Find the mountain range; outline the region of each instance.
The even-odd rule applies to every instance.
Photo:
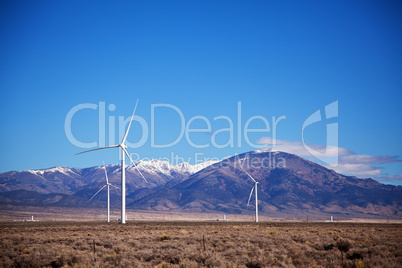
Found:
[[[253,183],[247,174],[260,181],[258,187],[259,210],[261,215],[290,215],[299,216],[312,214],[323,215],[338,215],[354,217],[381,216],[401,218],[402,186],[385,185],[371,179],[363,179],[339,174],[318,164],[292,154],[281,152],[253,151],[225,159],[219,162],[207,162],[196,165],[185,163],[173,165],[165,161],[156,160],[135,162],[137,166],[148,182],[143,180],[133,165],[127,167],[127,208],[160,211],[203,212],[220,212],[238,214],[251,214],[254,208],[253,201],[248,207],[247,202]],[[88,200],[106,183],[103,165],[84,169],[75,168],[57,167],[42,170],[12,171],[0,174],[0,204],[15,205],[78,207],[104,207],[106,203],[106,191],[102,191],[94,199]],[[120,165],[106,165],[110,184],[120,187]],[[120,205],[120,190],[111,190],[111,205],[117,209]]]

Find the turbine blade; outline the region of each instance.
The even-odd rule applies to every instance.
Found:
[[[108,179],[106,167],[105,163],[103,161],[105,174],[107,185],[108,183]]]
[[[103,149],[112,148],[119,147],[119,145],[112,145],[114,146],[109,146],[98,148],[85,151],[78,153],[74,154],[77,155],[89,152]]]
[[[122,145],[125,142],[128,135],[129,130],[131,126],[132,121],[138,104],[139,99],[138,101],[138,98],[132,115],[129,125],[125,134],[121,143]]]
[[[148,182],[142,174],[138,167],[137,166],[131,158],[129,154],[128,153],[125,148],[122,147],[122,149],[123,149],[125,153],[133,164],[134,166],[137,170],[141,176],[145,181],[146,182]]]
[[[107,185],[104,185],[101,189],[92,196],[89,200],[93,199],[100,191],[104,189]]]
[[[255,182],[257,181],[243,168],[240,164],[241,169]]]
[[[108,184],[111,186],[117,189],[121,189],[120,188],[111,184]]]
[[[248,208],[250,201],[250,200],[255,187],[256,186],[253,186],[250,193],[247,205]]]
[[[114,189],[119,194],[121,194],[117,189],[120,189],[120,188],[114,186],[115,187]],[[117,189],[116,189],[117,188]]]

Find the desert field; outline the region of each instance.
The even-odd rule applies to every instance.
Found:
[[[67,221],[36,221],[30,222],[17,221],[13,222],[0,222],[0,267],[181,267],[402,267],[402,225],[393,223],[360,223],[268,222],[254,223],[250,222],[164,221],[129,221],[124,226],[116,221],[109,223],[101,221]]]

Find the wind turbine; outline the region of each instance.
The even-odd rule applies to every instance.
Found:
[[[255,190],[255,222],[258,222],[258,193],[257,195],[258,184],[259,182],[265,180],[265,179],[256,180],[243,168],[241,164],[240,165],[241,169],[253,180],[254,184],[254,185],[251,190],[248,201],[247,206],[249,206],[250,201],[254,188]]]
[[[107,187],[107,222],[110,222],[110,186],[114,187],[118,189],[119,188],[109,183],[106,169],[106,165],[104,164],[105,175],[106,179],[106,185],[105,185],[89,199],[91,200],[100,192],[106,187]]]
[[[143,179],[147,182],[147,181],[133,161],[128,153],[126,149],[127,145],[125,144],[132,121],[138,104],[138,98],[130,121],[129,125],[123,138],[120,144],[98,148],[81,152],[76,154],[76,155],[88,152],[93,151],[104,149],[120,147],[121,149],[121,223],[124,224],[126,223],[126,209],[125,211],[126,203],[126,196],[125,194],[126,190],[125,169],[125,155],[127,155]]]

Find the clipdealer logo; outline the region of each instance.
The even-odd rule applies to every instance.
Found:
[[[276,144],[279,123],[287,118],[285,115],[273,116],[269,119],[261,115],[255,115],[248,118],[243,118],[242,109],[242,103],[238,101],[235,119],[225,115],[219,115],[210,119],[202,115],[197,115],[187,118],[179,107],[166,103],[150,104],[150,117],[149,124],[141,115],[134,115],[133,119],[140,127],[141,131],[135,135],[140,138],[135,144],[126,140],[127,147],[132,149],[139,148],[150,142],[150,147],[154,149],[172,148],[184,139],[192,148],[201,149],[212,147],[220,149],[225,148],[241,148],[243,144],[257,149],[261,148],[261,144],[252,142],[249,137],[253,132],[271,136],[270,151],[281,150],[281,146]],[[127,125],[130,123],[131,117],[111,115],[116,109],[116,105],[112,103],[108,105],[103,100],[98,103],[84,103],[76,105],[69,110],[65,118],[64,127],[66,137],[71,144],[82,149],[88,149],[116,144],[116,139],[121,140],[125,133]],[[323,112],[319,109],[308,116],[301,126],[301,135],[303,150],[307,151],[310,155],[323,162],[334,167],[338,165],[339,152],[338,141],[338,122],[333,122],[339,115],[338,100],[324,106]],[[74,120],[79,120],[80,114],[83,110],[90,110],[97,111],[98,123],[97,140],[86,142],[79,140],[74,134],[72,126]],[[168,110],[171,115],[173,113],[180,123],[178,135],[173,140],[163,143],[156,141],[156,122],[162,118]],[[326,144],[320,146],[307,144],[304,131],[311,126],[320,123],[326,123],[326,132],[322,134],[326,136]],[[207,133],[211,140],[202,144],[196,142],[192,136],[197,133]],[[218,143],[217,136],[225,133],[227,138],[224,143]],[[212,131],[212,126],[218,122],[225,126]],[[251,122],[258,122],[261,128],[251,128]],[[202,122],[205,128],[195,128],[193,124]],[[176,155],[174,159],[186,160]],[[137,161],[142,159],[136,154]],[[200,159],[198,154],[195,158]],[[118,136],[116,138],[116,127]]]
[[[277,117],[271,116],[271,124],[266,117],[259,115],[252,116],[243,122],[241,102],[237,102],[237,115],[235,120],[226,115],[222,115],[216,116],[211,120],[202,115],[191,116],[187,121],[183,112],[177,106],[165,103],[151,104],[150,117],[150,126],[145,119],[139,115],[134,115],[133,120],[139,124],[141,128],[141,133],[136,135],[140,135],[140,140],[135,143],[127,142],[128,148],[138,148],[146,144],[150,138],[151,148],[169,148],[174,146],[184,139],[193,148],[201,149],[210,147],[221,148],[232,147],[241,147],[244,139],[245,144],[257,149],[261,146],[252,142],[248,136],[252,133],[259,133],[272,134],[275,138],[279,122],[286,119],[284,115]],[[102,101],[97,104],[91,103],[87,103],[79,104],[70,109],[66,116],[64,124],[65,134],[70,143],[78,148],[85,149],[107,146],[106,141],[106,133],[108,133],[108,145],[116,143],[115,131],[116,127],[116,121],[118,121],[118,129],[119,141],[123,136],[131,118],[122,116],[106,116],[106,103]],[[86,109],[98,111],[98,141],[84,142],[77,139],[73,132],[72,125],[74,118],[79,116],[80,111]],[[176,117],[180,120],[180,128],[179,135],[173,140],[167,143],[157,143],[155,133],[157,117],[157,111],[163,112],[165,108],[175,113]],[[191,136],[194,133],[203,133],[207,134],[211,137],[209,143],[200,144],[196,143]],[[223,121],[228,126],[212,131],[213,124],[218,121]],[[217,143],[217,136],[222,133],[228,134],[228,140],[224,143]],[[251,128],[250,124],[255,121],[260,121],[264,127],[260,128]],[[203,122],[206,128],[195,128],[191,125],[196,122]],[[108,104],[108,112],[114,112],[117,107],[113,104]],[[108,129],[105,127],[108,122]]]

